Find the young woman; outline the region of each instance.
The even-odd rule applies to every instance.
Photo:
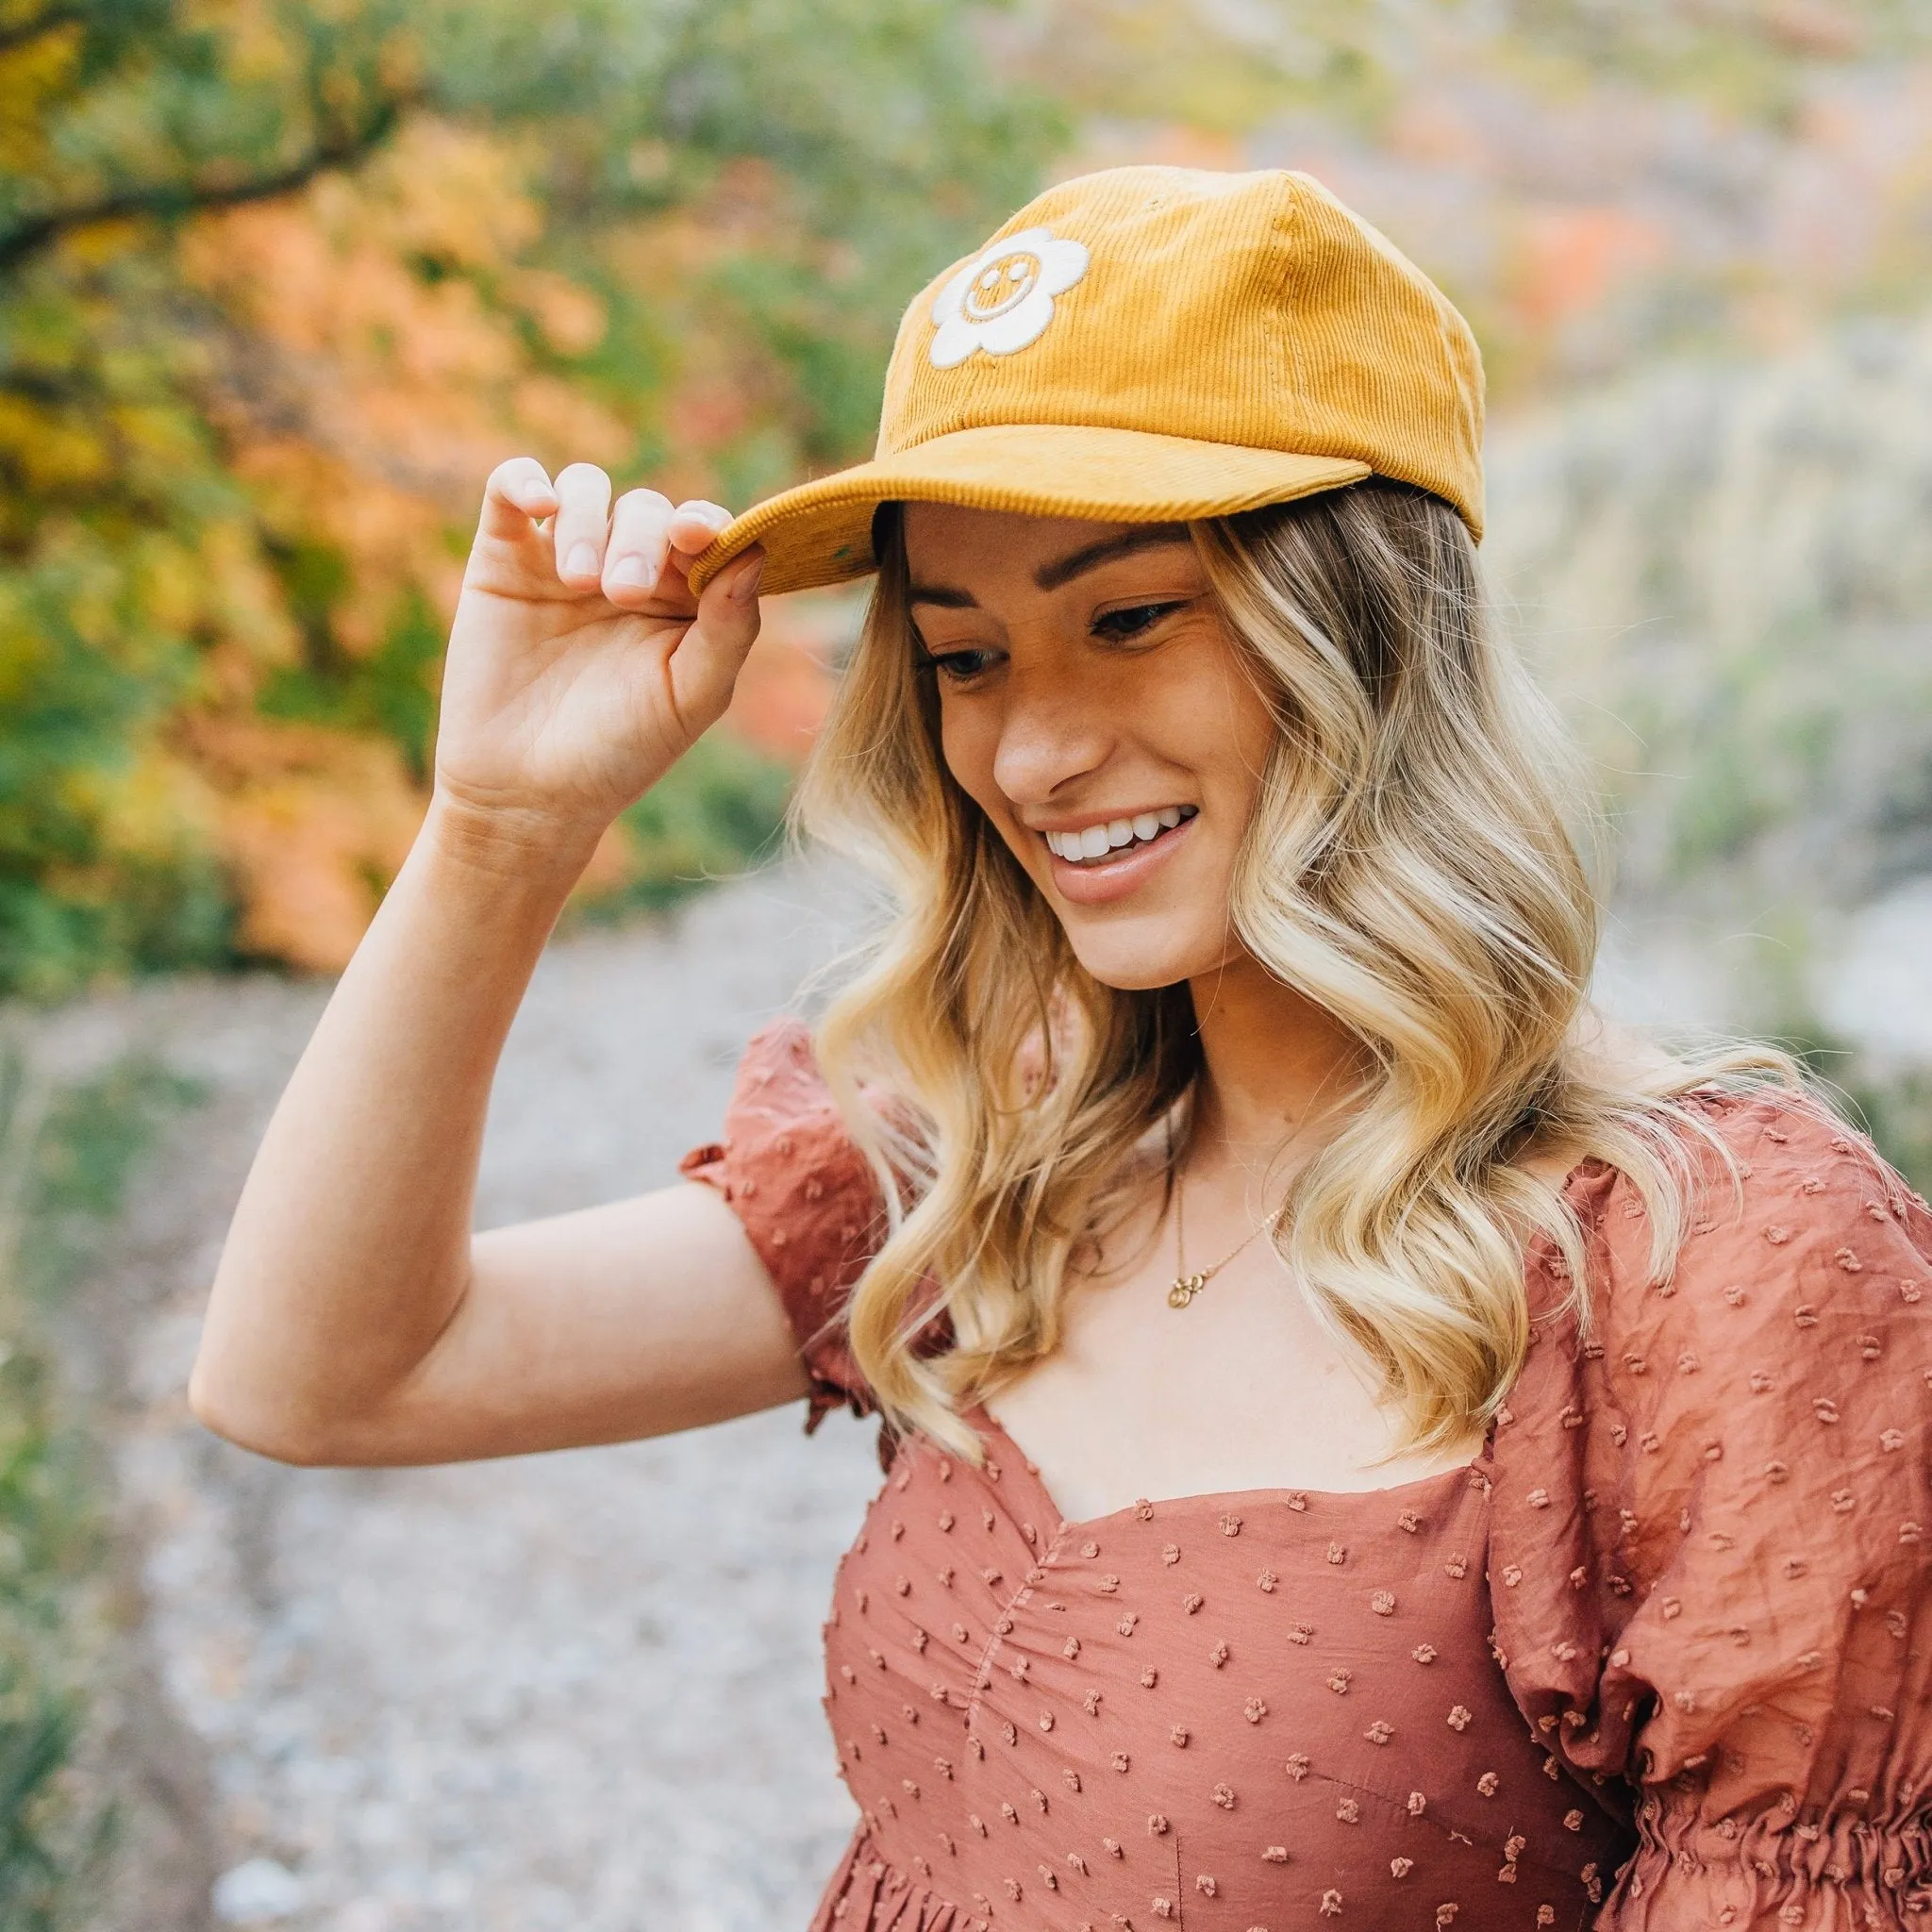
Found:
[[[211,1427],[298,1461],[420,1463],[643,1437],[797,1399],[880,1413],[888,1478],[838,1576],[825,1707],[862,1819],[815,1924],[922,1932],[1305,1927],[1894,1928],[1932,1908],[1926,1206],[1769,1050],[1674,1058],[1602,1024],[1586,1005],[1598,911],[1564,823],[1574,754],[1486,621],[1478,569],[1480,368],[1462,320],[1415,269],[1306,176],[1130,169],[1058,186],[913,304],[894,350],[878,457],[741,517],[519,460],[491,477],[449,651],[430,818],[290,1085],[249,1178],[217,1281],[192,1396]],[[900,912],[816,1032],[785,1022],[751,1042],[723,1133],[665,1191],[472,1240],[471,1195],[492,1066],[536,957],[596,839],[724,710],[768,591],[877,571],[870,617],[804,787],[807,818],[890,878]]]

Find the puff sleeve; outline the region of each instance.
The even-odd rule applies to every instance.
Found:
[[[1540,1342],[1545,1359],[1511,1400],[1512,1449],[1497,1471],[1492,1566],[1498,1648],[1516,1702],[1567,1770],[1613,1807],[1631,1806],[1638,1847],[1607,1893],[1598,1932],[1689,1932],[1689,1927],[1879,1929],[1932,1923],[1932,1673],[1927,1457],[1932,1363],[1925,1324],[1932,1281],[1932,1214],[1866,1141],[1807,1101],[1709,1098],[1706,1104],[1746,1170],[1740,1211],[1722,1176],[1712,1180],[1672,1274],[1650,1280],[1643,1204],[1624,1177],[1600,1167],[1582,1190],[1599,1328],[1588,1348]]]
[[[885,1235],[882,1198],[870,1166],[845,1131],[828,1089],[812,1057],[808,1029],[794,1018],[773,1023],[752,1038],[741,1060],[720,1142],[692,1149],[678,1165],[684,1177],[716,1188],[737,1213],[778,1292],[811,1380],[806,1431],[814,1430],[826,1412],[841,1406],[863,1417],[877,1407],[850,1355],[842,1320],[843,1301]]]

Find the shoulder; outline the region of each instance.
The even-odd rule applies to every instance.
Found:
[[[1648,1213],[1633,1182],[1621,1174],[1600,1182],[1595,1198],[1593,1329],[1574,1368],[1574,1391],[1590,1423],[1591,1484],[1600,1497],[1622,1497],[1626,1554],[1636,1573],[1658,1574],[1689,1512],[1725,1517],[1712,1539],[1740,1536],[1739,1524],[1787,1524],[1792,1512],[1872,1511],[1885,1541],[1916,1540],[1924,1511],[1896,1483],[1923,1447],[1932,1377],[1925,1323],[1932,1285],[1932,1214],[1864,1136],[1809,1095],[1766,1092],[1745,1097],[1703,1094],[1697,1101],[1723,1152],[1692,1136],[1684,1240],[1664,1268],[1654,1267]]]
[[[771,1023],[751,1039],[741,1059],[719,1141],[692,1149],[679,1165],[685,1177],[716,1188],[733,1208],[774,1284],[813,1377],[811,1427],[827,1407],[847,1402],[863,1413],[871,1404],[845,1343],[841,1319],[845,1299],[884,1236],[884,1199],[870,1162],[847,1131],[841,1111],[813,1055],[808,1028],[794,1017]]]
[[[1608,1350],[1605,1365],[1613,1387],[1657,1375],[1727,1382],[1744,1371],[1741,1348],[1814,1356],[1850,1325],[1860,1333],[1876,1321],[1912,1320],[1921,1303],[1932,1243],[1932,1215],[1868,1139],[1810,1094],[1782,1091],[1739,1095],[1702,1089],[1686,1099],[1704,1133],[1679,1128],[1683,1224],[1676,1242],[1660,1241],[1651,1208],[1629,1175],[1599,1165],[1573,1196],[1586,1223],[1592,1258],[1591,1306]]]
[[[687,1154],[681,1170],[717,1184],[734,1205],[765,1197],[758,1218],[769,1220],[794,1195],[799,1206],[819,1209],[828,1197],[857,1194],[869,1200],[876,1191],[869,1165],[847,1131],[834,1097],[815,1059],[808,1027],[795,1017],[772,1022],[750,1039],[741,1058],[724,1121],[723,1140]]]
[[[1567,1192],[1583,1226],[1589,1320],[1581,1323],[1557,1261],[1540,1250],[1533,1296],[1561,1310],[1540,1316],[1498,1439],[1498,1499],[1533,1498],[1541,1508],[1566,1492],[1615,1557],[1596,1564],[1618,1594],[1669,1558],[1688,1500],[1742,1486],[1754,1494],[1788,1486],[1820,1501],[1845,1483],[1826,1474],[1869,1454],[1890,1466],[1895,1449],[1923,1438],[1932,1376],[1924,1318],[1932,1308],[1932,1214],[1866,1139],[1809,1094],[1770,1091],[1739,1096],[1704,1089],[1690,1098],[1703,1129],[1677,1127],[1684,1193],[1681,1241],[1659,1243],[1652,1211],[1631,1176],[1598,1160],[1576,1169]]]
[[[754,1135],[838,1121],[838,1109],[813,1053],[809,1028],[797,1017],[788,1016],[771,1022],[750,1038],[740,1058],[727,1120]]]

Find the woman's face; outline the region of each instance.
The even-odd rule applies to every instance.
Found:
[[[1244,671],[1184,526],[1061,521],[914,503],[904,512],[913,619],[939,693],[944,758],[955,779],[984,811],[1055,909],[1082,965],[1103,983],[1126,991],[1166,986],[1223,968],[1241,952],[1228,922],[1232,871],[1276,733],[1268,707]]]

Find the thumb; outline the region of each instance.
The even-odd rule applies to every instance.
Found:
[[[671,656],[669,667],[674,705],[693,739],[718,719],[728,706],[737,676],[761,626],[758,591],[766,558],[761,546],[753,545],[729,570],[719,573],[699,595],[695,616]]]

